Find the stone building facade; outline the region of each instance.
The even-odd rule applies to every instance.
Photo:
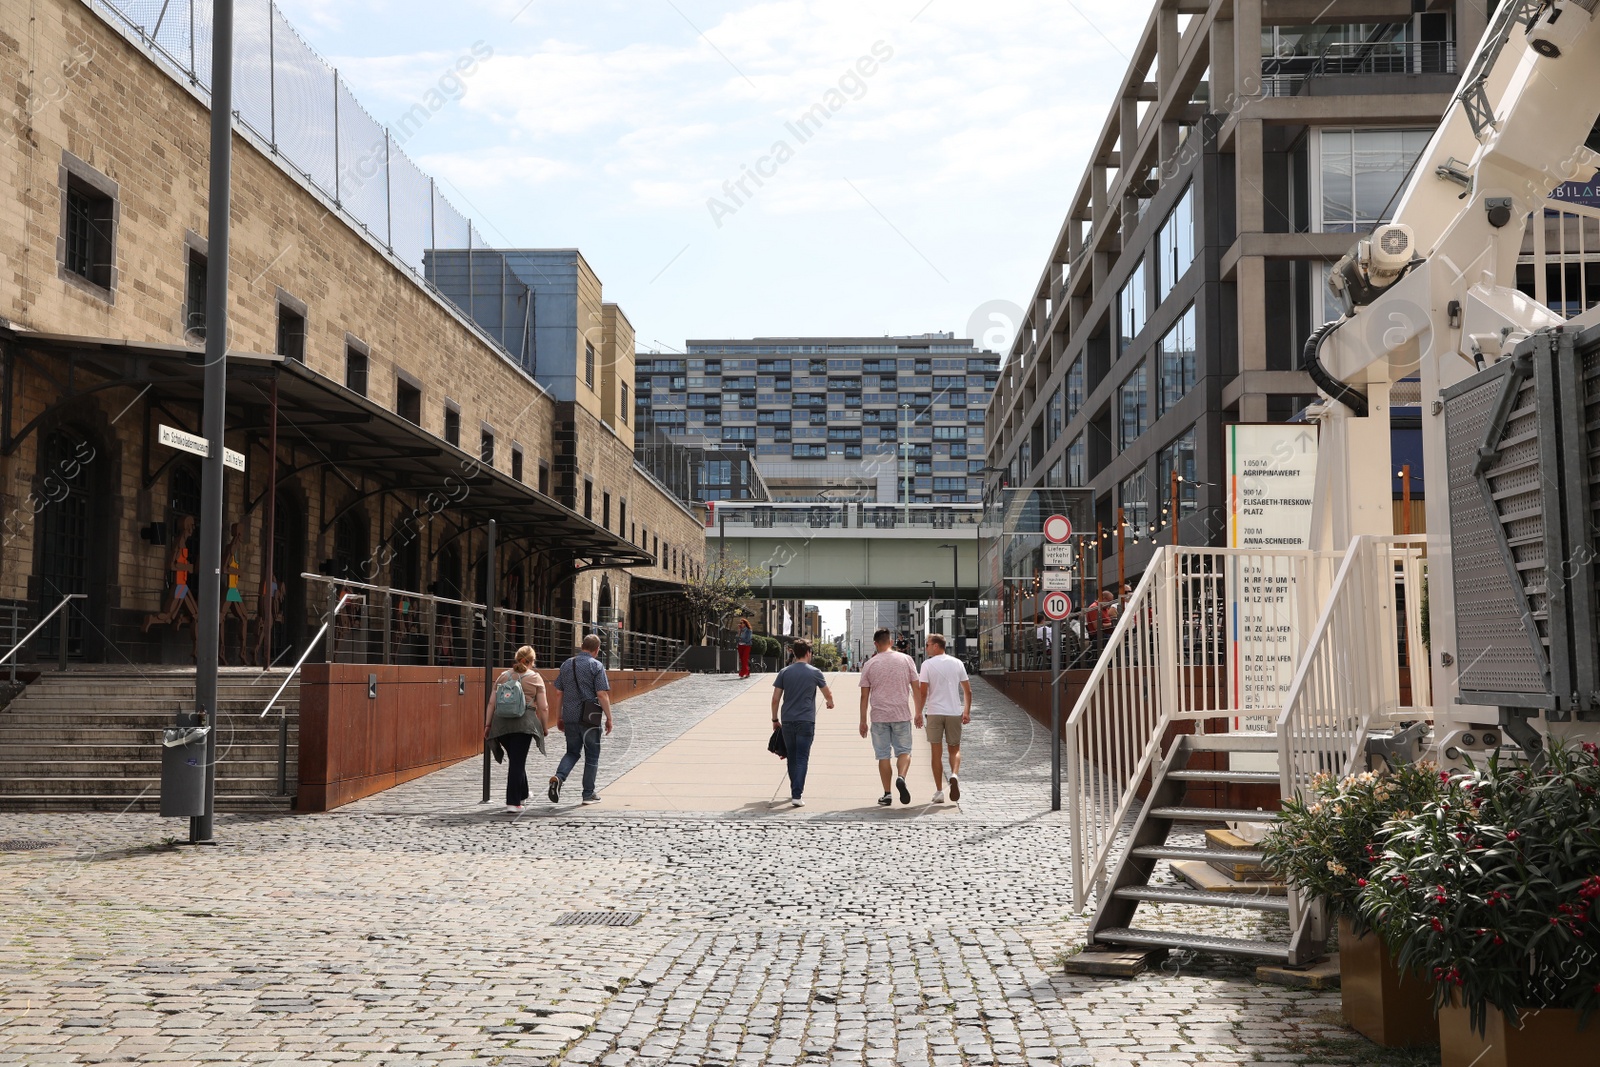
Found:
[[[326,584],[301,572],[467,599],[482,595],[487,519],[499,525],[495,592],[503,604],[568,620],[605,621],[601,609],[687,637],[666,595],[644,613],[628,609],[635,582],[665,593],[704,562],[702,521],[634,466],[630,410],[632,328],[592,274],[575,315],[594,314],[597,379],[581,386],[587,340],[579,330],[565,366],[579,370],[579,389],[564,397],[465,312],[430,286],[312,182],[289,169],[253,131],[237,124],[233,146],[228,447],[244,456],[244,469],[227,471],[223,529],[240,524],[238,580],[248,616],[255,620],[269,546],[288,612],[276,641],[285,648],[304,638],[326,598]],[[0,133],[0,251],[8,268],[0,296],[0,351],[4,361],[0,602],[17,605],[25,622],[73,591],[89,597],[69,638],[73,653],[92,659],[185,659],[191,638],[161,624],[145,634],[140,623],[172,601],[171,553],[186,515],[198,514],[198,460],[162,442],[162,427],[199,433],[209,115],[205,95],[167,70],[137,39],[77,0],[46,0],[0,12],[0,79],[13,88]]]

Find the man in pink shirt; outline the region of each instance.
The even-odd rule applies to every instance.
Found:
[[[860,678],[860,733],[863,738],[871,737],[878,762],[884,792],[877,802],[881,806],[891,806],[891,757],[898,762],[894,783],[902,804],[909,804],[911,799],[905,777],[910,767],[913,732],[913,702],[916,698],[918,678],[916,664],[909,655],[891,649],[891,630],[881,627],[873,634],[876,652],[862,668]]]

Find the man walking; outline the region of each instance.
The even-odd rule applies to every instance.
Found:
[[[552,803],[558,803],[562,786],[582,755],[584,765],[582,804],[598,803],[601,799],[596,790],[601,741],[601,720],[605,735],[613,731],[613,719],[609,691],[609,681],[605,668],[596,657],[602,644],[598,635],[588,634],[582,641],[581,651],[562,663],[554,684],[555,700],[554,715],[566,737],[566,750],[555,775],[549,779],[548,796]]]
[[[877,802],[881,806],[891,806],[891,758],[897,761],[897,775],[892,782],[903,804],[909,804],[911,797],[905,778],[910,766],[913,732],[913,702],[917,693],[918,678],[916,666],[911,657],[891,649],[892,637],[890,629],[880,627],[874,634],[875,653],[862,668],[860,678],[860,733],[864,738],[870,735],[877,759],[884,792]]]
[[[811,644],[803,639],[794,641],[792,648],[793,662],[777,674],[771,703],[773,727],[781,727],[786,749],[791,791],[792,807],[803,807],[803,793],[815,731],[816,715],[815,693],[820,689],[830,710],[834,708],[834,699],[824,674],[811,663]]]
[[[924,718],[931,751],[934,786],[933,804],[945,801],[943,748],[948,745],[950,753],[949,791],[951,801],[959,801],[960,742],[963,726],[971,721],[972,690],[965,665],[958,659],[946,653],[946,637],[934,632],[927,637],[925,660],[920,671],[921,709],[917,717],[919,726]]]

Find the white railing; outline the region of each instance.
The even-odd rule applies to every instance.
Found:
[[[1241,549],[1161,547],[1131,597],[1119,609],[1115,627],[1065,725],[1074,903],[1081,908],[1104,884],[1123,825],[1139,799],[1139,788],[1160,756],[1166,729],[1174,722],[1193,721],[1202,733],[1207,719],[1228,718],[1233,729],[1269,733],[1339,556],[1306,551],[1264,552]]]
[[[1341,779],[1363,766],[1366,738],[1381,721],[1431,718],[1431,680],[1421,624],[1426,577],[1425,538],[1360,536],[1351,542],[1302,657],[1277,724],[1280,782],[1283,797],[1309,794],[1314,777],[1324,772]],[[1291,884],[1288,889],[1290,927],[1298,936],[1311,916],[1310,905]],[[1402,670],[1409,673],[1409,701],[1402,683]]]
[[[1354,771],[1362,757],[1366,737],[1375,724],[1385,721],[1431,718],[1431,685],[1426,654],[1423,650],[1421,613],[1426,579],[1425,538],[1361,536],[1352,541],[1302,657],[1277,724],[1281,786],[1284,797],[1307,793],[1315,776],[1322,772],[1341,777]],[[1402,682],[1402,671],[1409,673],[1409,700]]]

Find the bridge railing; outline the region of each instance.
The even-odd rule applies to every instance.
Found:
[[[982,504],[911,504],[840,502],[808,503],[717,503],[708,511],[707,529],[715,532],[778,529],[784,530],[849,529],[868,531],[895,530],[973,530],[982,519]]]

